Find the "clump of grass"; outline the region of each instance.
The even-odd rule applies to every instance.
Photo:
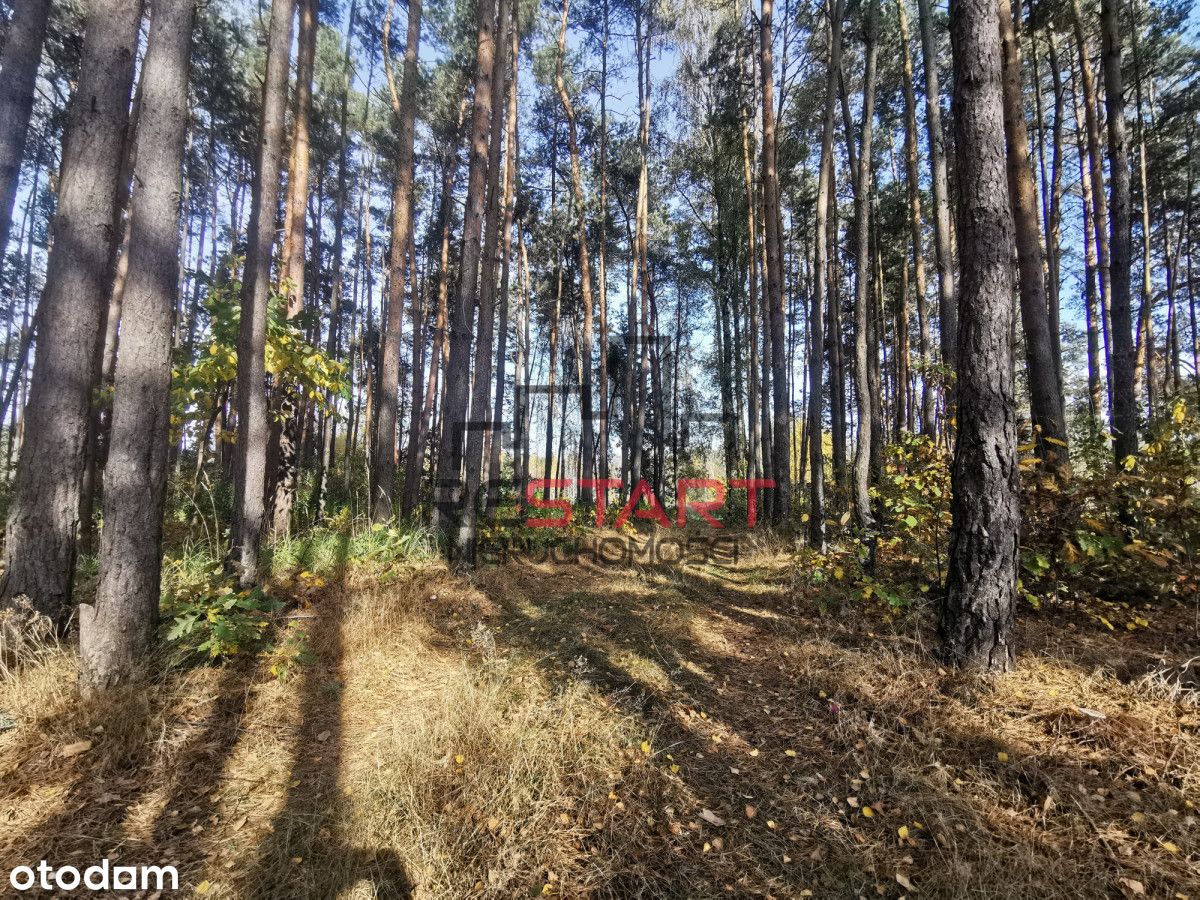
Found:
[[[57,651],[59,647],[56,630],[50,619],[36,611],[27,597],[21,596],[8,608],[0,610],[0,679],[8,679],[23,667]]]
[[[280,537],[271,548],[271,571],[276,578],[289,578],[305,571],[324,576],[353,574],[367,577],[394,574],[403,567],[430,561],[438,555],[438,534],[429,526],[407,524],[390,526],[358,520],[343,520],[298,534]]]

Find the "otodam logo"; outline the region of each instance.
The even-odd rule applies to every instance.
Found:
[[[56,867],[43,859],[35,866],[23,865],[13,868],[9,875],[9,885],[18,892],[41,891],[74,891],[79,890],[112,892],[117,891],[153,891],[178,890],[178,872],[174,866],[146,865],[142,866],[114,865],[107,858],[82,870],[70,865]]]

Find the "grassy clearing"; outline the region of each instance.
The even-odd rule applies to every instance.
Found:
[[[820,603],[779,550],[760,540],[734,565],[640,565],[618,571],[585,562],[509,563],[468,579],[449,575],[436,561],[394,557],[359,566],[384,533],[277,550],[277,590],[290,598],[269,629],[301,628],[313,661],[273,676],[274,653],[247,655],[216,667],[156,661],[155,689],[118,692],[97,706],[78,701],[73,653],[55,648],[0,677],[0,707],[18,726],[0,733],[0,863],[83,863],[100,858],[176,864],[189,891],[211,897],[822,896],[1046,897],[1200,895],[1200,834],[1193,807],[1200,784],[1200,715],[1188,692],[1150,673],[1185,660],[1197,637],[1191,610],[1164,606],[1149,628],[1114,634],[1065,606],[1022,618],[1020,670],[992,682],[943,672],[931,658],[928,615],[823,596]]]

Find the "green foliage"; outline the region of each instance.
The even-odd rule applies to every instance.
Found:
[[[438,556],[438,537],[433,528],[416,525],[385,525],[352,519],[345,510],[328,519],[324,527],[310,529],[302,533],[281,538],[273,545],[271,565],[274,576],[283,579],[299,578],[309,582],[331,576],[340,577],[350,569],[360,573],[381,575],[396,570],[399,566],[428,560]]]
[[[1147,429],[1139,455],[1114,472],[1111,451],[1097,435],[1098,449],[1085,440],[1073,459],[1078,471],[1066,483],[1041,469],[1032,442],[1019,447],[1023,505],[1020,594],[1035,609],[1049,602],[1069,602],[1106,630],[1147,628],[1153,604],[1193,598],[1200,587],[1200,419],[1189,402],[1179,397]],[[887,451],[883,477],[872,493],[880,529],[875,570],[865,567],[866,548],[856,535],[845,532],[832,538],[826,553],[799,552],[795,580],[827,605],[853,598],[882,606],[887,617],[924,594],[936,596],[942,585],[950,532],[951,456],[926,437],[905,435]]]
[[[951,456],[946,449],[926,436],[902,434],[899,442],[887,448],[883,477],[874,495],[881,522],[880,552],[890,565],[902,572],[922,590],[941,581],[951,522],[950,505],[951,492],[950,481]]]
[[[1197,488],[1197,474],[1200,470],[1200,420],[1184,398],[1178,398],[1147,428],[1146,439],[1137,457],[1114,472],[1110,453],[1095,469],[1078,474],[1071,483],[1062,487],[1053,480],[1036,476],[1031,456],[1021,460],[1026,473],[1022,559],[1024,595],[1035,605],[1040,605],[1039,597],[1051,596],[1084,602],[1095,619],[1111,629],[1114,620],[1128,628],[1145,627],[1137,605],[1192,598],[1200,584],[1200,492]],[[1097,604],[1106,605],[1108,614],[1098,611]]]
[[[197,422],[203,428],[235,383],[237,372],[237,345],[240,322],[241,280],[232,278],[211,283],[202,302],[210,325],[205,347],[181,348],[172,376],[172,425],[175,430]],[[273,292],[269,304],[265,365],[274,385],[298,391],[311,402],[319,405],[328,416],[336,414],[336,406],[328,401],[331,396],[349,396],[347,366],[306,341],[304,316],[289,320],[286,315],[286,298]],[[231,259],[225,268],[237,271],[241,262]]]
[[[259,649],[272,615],[283,605],[259,589],[238,590],[220,564],[207,557],[191,555],[166,561],[163,576],[165,588],[161,609],[162,637],[185,657],[215,660]]]

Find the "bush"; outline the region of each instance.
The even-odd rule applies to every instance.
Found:
[[[164,570],[164,593],[161,609],[163,639],[185,658],[217,659],[259,649],[272,616],[283,604],[267,595],[259,588],[239,591],[221,565],[207,558],[191,555],[167,561]]]

